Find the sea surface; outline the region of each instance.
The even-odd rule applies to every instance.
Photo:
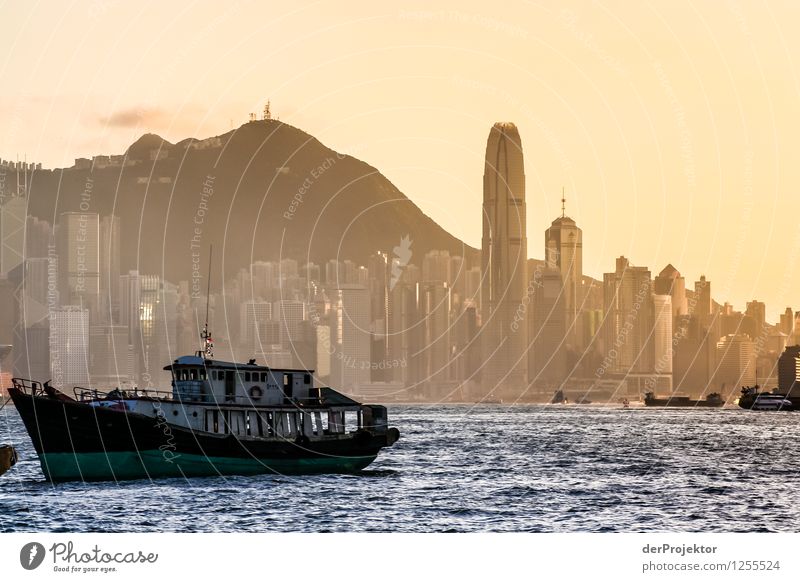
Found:
[[[375,463],[358,475],[226,477],[54,485],[45,482],[32,446],[13,406],[0,411],[0,442],[13,443],[21,453],[21,462],[0,479],[0,531],[99,532],[458,532],[491,531],[514,532],[628,532],[663,531],[754,532],[797,531],[800,520],[800,413],[755,413],[738,409],[657,409],[567,405],[517,406],[489,405],[390,406],[390,421],[402,434],[396,446],[384,450]]]

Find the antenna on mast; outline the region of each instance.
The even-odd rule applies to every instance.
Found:
[[[211,269],[213,254],[213,245],[210,245],[208,270],[207,293],[206,300],[207,300],[205,321],[203,331],[201,335],[203,342],[203,358],[213,358],[213,341],[208,328],[209,315],[210,295]]]
[[[565,217],[565,201],[566,203],[565,194],[565,189],[562,185],[562,218]]]

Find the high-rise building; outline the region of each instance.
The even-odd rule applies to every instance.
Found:
[[[441,388],[442,384],[453,379],[455,370],[451,371],[451,341],[450,334],[451,330],[450,319],[451,297],[450,288],[445,281],[420,282],[418,291],[419,299],[418,309],[423,325],[423,333],[422,344],[416,346],[423,356],[423,381],[435,392]]]
[[[654,291],[656,295],[667,295],[671,296],[672,314],[673,318],[688,314],[688,306],[685,287],[685,279],[680,273],[672,264],[668,264],[659,274],[654,280]]]
[[[113,215],[102,217],[100,224],[100,248],[99,252],[100,268],[100,282],[101,300],[100,311],[103,321],[112,322],[119,322],[119,285],[121,253],[120,240],[120,217]]]
[[[268,302],[258,301],[246,301],[240,305],[240,327],[241,347],[247,351],[258,352],[262,344],[280,343],[280,340],[276,341],[265,341],[275,339],[263,337],[267,322],[272,320],[272,304]],[[275,329],[279,329],[277,325]]]
[[[582,231],[577,226],[574,220],[566,216],[564,208],[561,216],[555,219],[545,233],[545,260],[548,269],[557,269],[561,276],[562,288],[559,292],[563,294],[562,304],[564,310],[563,319],[565,328],[564,345],[574,349],[579,349],[578,342],[583,337],[580,313],[583,302],[582,283],[583,278],[582,267]]]
[[[780,393],[797,397],[800,396],[800,345],[787,346],[785,350],[780,356],[778,360],[778,388]]]
[[[551,268],[545,267],[537,272],[533,287],[535,291],[532,301],[532,313],[525,323],[530,324],[529,337],[531,348],[529,355],[529,379],[537,388],[551,391],[561,385],[568,378],[567,359],[568,348],[566,344],[567,315],[568,311],[565,307],[566,299],[561,270],[555,266]]]
[[[652,338],[653,321],[652,284],[648,268],[630,266],[627,258],[619,257],[616,261],[616,272],[604,274],[604,309],[603,342],[608,361],[607,371],[624,374],[644,374],[654,371],[654,356]]]
[[[759,339],[762,335],[766,327],[766,307],[764,302],[754,300],[747,303],[745,315],[750,319],[749,325],[753,328],[750,331],[751,337],[757,345],[758,350]],[[760,342],[765,344],[765,338]]]
[[[251,275],[253,290],[252,296],[257,299],[268,299],[268,291],[272,289],[276,286],[275,281],[275,275],[276,271],[274,263],[270,262],[258,261],[251,265]]]
[[[53,235],[53,230],[49,222],[37,218],[32,216],[28,216],[25,237],[26,258],[43,258],[48,256],[49,252],[49,247],[54,244]]]
[[[331,301],[332,315],[330,360],[331,372],[331,383],[335,389],[357,390],[358,386],[370,382],[370,297],[368,289],[355,285],[344,285],[327,290]]]
[[[297,300],[280,300],[273,303],[273,318],[280,323],[281,344],[286,350],[292,351],[292,343],[298,339],[299,324],[306,318],[306,306],[305,302]]]
[[[60,389],[68,388],[74,386],[88,386],[89,379],[89,311],[79,306],[64,306],[50,311],[50,322],[49,344],[51,375],[53,386]]]
[[[61,214],[59,218],[57,247],[59,258],[59,266],[61,297],[63,303],[82,306],[93,311],[97,310],[100,287],[100,260],[99,255],[100,243],[99,216],[95,213],[67,212]]]
[[[0,200],[0,274],[6,274],[22,262],[25,249],[25,233],[27,217],[27,197],[15,195]]]
[[[472,267],[466,272],[465,289],[465,300],[471,301],[477,308],[477,314],[481,314],[481,288],[482,284],[481,277],[481,271],[480,267]]]
[[[654,315],[653,338],[655,370],[657,374],[670,376],[670,389],[672,384],[671,379],[673,371],[673,316],[672,297],[667,294],[657,294],[653,296]]]
[[[793,329],[793,321],[794,317],[792,307],[787,307],[784,312],[785,313],[780,314],[779,326],[779,330],[788,336],[792,333]]]
[[[526,320],[518,316],[528,285],[525,184],[523,153],[519,132],[513,122],[495,123],[489,134],[486,150],[483,191],[482,282],[482,338],[485,362],[482,371],[482,380],[485,387],[501,386],[518,393],[519,389],[527,386],[528,345]]]
[[[745,334],[730,334],[722,337],[717,344],[717,367],[716,382],[719,389],[726,396],[734,393],[738,393],[740,388],[744,386],[752,386],[756,384],[756,355],[753,341]]]
[[[119,386],[132,380],[132,376],[130,352],[132,348],[128,342],[128,326],[116,325],[99,325],[90,327],[90,348],[89,369],[92,383],[102,388]]]
[[[422,280],[427,282],[440,281],[449,283],[451,279],[450,272],[450,256],[448,250],[433,250],[425,254],[423,259],[422,272]]]
[[[700,325],[706,327],[713,314],[713,305],[711,295],[711,283],[703,274],[699,281],[695,282],[695,291],[693,301],[693,309],[689,309],[689,313],[697,316]]]

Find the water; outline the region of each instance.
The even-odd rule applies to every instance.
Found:
[[[391,422],[401,430],[401,440],[361,474],[296,477],[277,476],[210,478],[52,485],[44,481],[31,444],[13,407],[0,412],[0,442],[13,442],[21,452],[22,461],[0,480],[0,531],[123,532],[401,531],[406,532],[532,531],[536,532],[687,531],[795,531],[800,513],[796,492],[800,478],[800,442],[797,413],[758,413],[735,409],[629,409],[595,406],[411,406],[390,408]]]

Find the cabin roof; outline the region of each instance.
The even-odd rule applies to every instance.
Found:
[[[360,403],[337,391],[329,387],[321,387],[321,397],[327,406],[360,406]]]
[[[218,369],[234,369],[244,371],[268,371],[272,370],[280,372],[292,372],[313,373],[314,369],[276,368],[272,368],[268,366],[251,363],[231,362],[219,360],[208,359],[195,355],[190,356],[182,356],[175,359],[173,363],[164,367],[164,370],[169,371],[176,368],[187,367],[202,367]]]

